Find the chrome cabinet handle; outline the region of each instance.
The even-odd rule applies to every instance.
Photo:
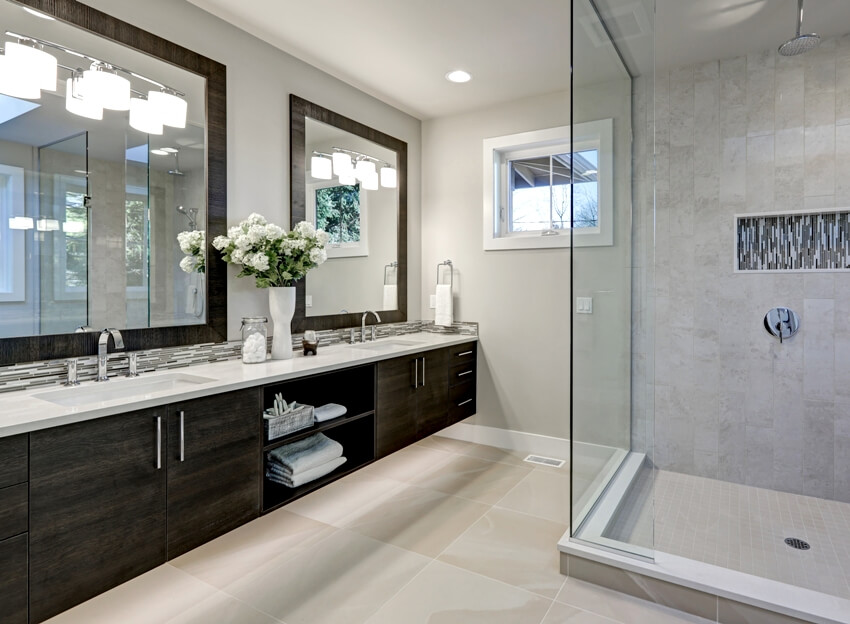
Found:
[[[161,416],[157,416],[156,421],[156,468],[157,470],[161,469],[162,465],[162,454],[161,450],[162,432],[162,421]]]
[[[472,370],[468,370],[457,374],[458,377],[467,375],[472,373]]]
[[[414,388],[418,388],[419,368],[418,369],[419,362],[419,358],[415,358],[415,371],[414,384]]]
[[[180,425],[180,429],[179,433],[180,439],[180,460],[182,463],[185,459],[185,439],[184,416],[184,411],[179,411]]]
[[[456,356],[459,357],[472,354],[474,352],[471,350],[460,353],[457,353]]]
[[[469,403],[473,401],[472,397],[458,404],[458,407],[462,406]]]
[[[422,360],[422,384],[421,384],[424,388],[425,384],[425,358],[423,355]]]

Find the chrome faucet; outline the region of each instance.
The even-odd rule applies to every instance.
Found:
[[[111,336],[113,339],[115,350],[123,350],[124,346],[123,339],[119,330],[114,328],[106,328],[101,332],[98,344],[98,369],[96,381],[108,381],[107,370],[107,365],[108,343]]]
[[[376,323],[380,323],[381,321],[380,317],[377,312],[367,310],[363,315],[361,321],[361,343],[366,342],[366,320],[368,315],[371,314],[375,317]],[[376,338],[376,327],[374,324],[371,328],[371,339],[373,342]]]

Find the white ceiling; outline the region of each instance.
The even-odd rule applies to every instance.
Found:
[[[306,2],[271,0],[188,0],[194,4],[251,33],[273,45],[423,120],[483,107],[496,103],[569,88],[570,0],[329,0]],[[595,0],[633,74],[644,73],[653,67],[673,67],[776,48],[794,34],[797,0],[656,0],[655,43],[651,37],[653,0]],[[588,0],[576,0],[574,38],[576,85],[607,81],[625,75],[610,44],[601,41],[593,10]],[[828,37],[850,33],[850,0],[806,0],[803,30]],[[445,81],[444,74],[457,67],[473,74],[472,82],[458,86]]]

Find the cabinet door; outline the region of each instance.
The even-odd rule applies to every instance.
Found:
[[[165,562],[165,459],[161,454],[165,433],[165,409],[155,408],[30,433],[30,523],[29,538],[30,592],[30,617],[32,622],[40,622]]]
[[[167,506],[167,558],[172,559],[259,516],[260,458],[261,448],[259,390],[255,388],[217,395],[169,406],[167,468],[168,485]]]
[[[27,610],[27,535],[23,534],[0,542],[0,618],[4,624],[27,624]]]
[[[416,395],[419,376],[420,353],[415,356],[407,356],[379,362],[377,366],[377,395],[376,418],[377,440],[377,457],[381,458],[416,441]]]
[[[417,391],[417,404],[416,435],[417,439],[421,439],[447,427],[448,395],[448,353],[446,349],[438,349],[426,352],[420,355],[420,378]]]

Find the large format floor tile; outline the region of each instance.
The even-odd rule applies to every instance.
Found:
[[[412,482],[435,470],[453,458],[454,454],[450,452],[416,444],[400,450],[365,467],[360,472],[371,475],[403,482]]]
[[[414,486],[407,486],[379,505],[372,508],[368,513],[358,514],[345,523],[348,528],[363,535],[435,558],[464,531],[487,512],[489,506],[469,500]]]
[[[344,530],[339,530],[335,534],[307,549],[295,557],[282,560],[269,567],[261,577],[253,576],[232,584],[226,591],[242,601],[289,624],[358,624],[364,621],[430,562],[426,557]]]
[[[557,550],[552,548],[564,532],[562,524],[511,511],[493,508],[441,555],[440,560],[551,598],[556,596],[564,580],[559,571],[559,556]]]
[[[551,601],[529,592],[438,562],[433,562],[421,573],[368,620],[369,624],[538,624],[551,606]]]
[[[491,505],[498,501],[520,481],[531,472],[530,468],[516,467],[466,456],[457,455],[437,469],[412,481],[417,485]]]
[[[249,606],[223,594],[205,583],[169,565],[163,565],[48,620],[52,624],[146,624],[175,621],[186,624],[216,621],[228,621],[249,624],[265,624],[276,622],[273,618],[258,612]],[[211,620],[209,615],[226,614],[231,620]]]
[[[509,509],[536,516],[561,523],[565,527],[569,526],[570,520],[570,483],[569,476],[540,470],[533,470],[497,503],[497,507]]]

